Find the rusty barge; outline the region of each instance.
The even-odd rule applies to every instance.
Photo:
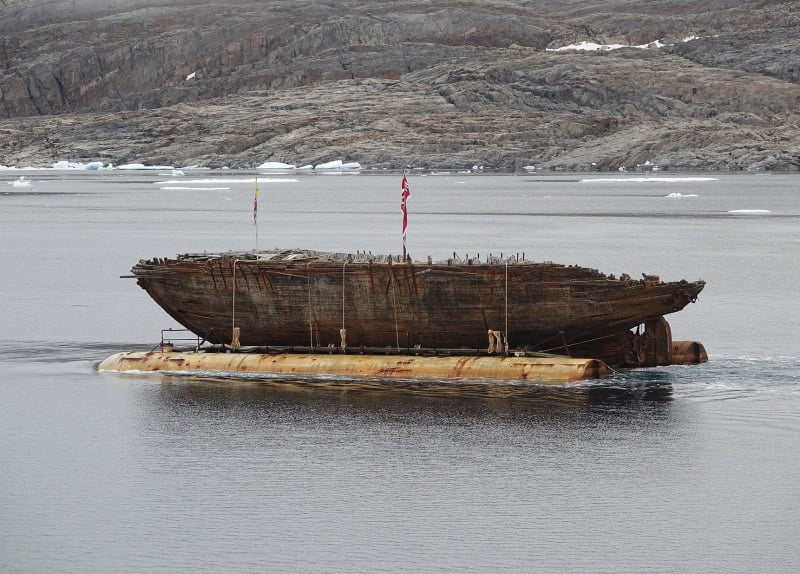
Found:
[[[168,314],[214,350],[251,352],[292,357],[268,362],[276,372],[326,371],[332,374],[359,372],[358,359],[329,361],[298,359],[297,355],[331,354],[394,357],[363,368],[374,374],[396,370],[397,356],[418,357],[399,371],[461,376],[464,363],[424,367],[422,358],[465,357],[516,358],[515,368],[484,371],[505,378],[547,378],[545,364],[555,376],[557,363],[566,364],[564,381],[601,376],[611,367],[636,367],[702,362],[708,359],[701,343],[673,340],[666,316],[695,301],[705,285],[702,280],[665,282],[648,274],[637,280],[623,274],[620,278],[583,267],[531,261],[516,257],[419,262],[404,257],[378,256],[367,253],[346,254],[301,250],[189,254],[138,261],[130,275]],[[146,357],[136,356],[130,360],[148,365]],[[172,355],[173,362],[194,358]],[[165,362],[148,369],[164,369]]]

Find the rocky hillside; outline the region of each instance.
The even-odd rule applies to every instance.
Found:
[[[675,0],[511,0],[483,1],[327,0],[227,1],[177,0],[38,0],[0,0],[0,165],[44,165],[59,160],[249,167],[268,161],[304,164],[340,159],[372,167],[485,168],[518,169],[531,163],[544,169],[615,169],[651,161],[668,169],[800,169],[800,2],[713,0],[701,3]],[[599,50],[563,49],[582,43],[607,46]]]

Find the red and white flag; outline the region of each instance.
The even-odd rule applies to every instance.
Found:
[[[404,173],[401,185],[401,208],[403,215],[402,234],[404,242],[406,238],[406,231],[408,223],[407,202],[407,198],[411,195],[407,179]]]

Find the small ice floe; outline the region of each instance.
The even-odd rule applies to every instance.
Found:
[[[186,190],[190,189],[201,190],[220,190],[231,189],[227,187],[207,187],[208,185],[215,186],[222,184],[232,185],[244,184],[251,185],[258,181],[258,183],[297,183],[299,180],[295,178],[284,178],[268,177],[264,178],[245,177],[241,178],[196,178],[156,181],[152,183],[162,189],[176,190],[179,189]],[[188,187],[190,186],[204,186],[202,187]]]
[[[21,176],[15,180],[8,182],[10,186],[17,187],[28,187],[32,186],[31,181],[25,178],[25,176]]]
[[[202,187],[180,186],[163,186],[159,189],[167,191],[227,191],[231,189],[230,187]]]
[[[681,198],[694,197],[698,197],[698,195],[696,194],[683,194],[679,192],[673,192],[663,197],[672,198]]]
[[[361,164],[357,162],[343,162],[340,160],[335,160],[330,162],[319,164],[314,167],[314,171],[334,173],[358,173],[361,169]]]
[[[652,172],[661,170],[661,167],[653,163],[649,160],[646,160],[643,164],[636,164],[635,169],[637,171]]]
[[[590,178],[580,179],[581,183],[607,183],[611,182],[620,183],[672,183],[695,182],[700,182],[717,181],[719,178],[707,177],[677,177],[645,176],[631,176],[623,178]]]
[[[280,162],[266,162],[256,167],[261,170],[280,171],[290,171],[296,169],[296,166],[292,164],[288,164]]]
[[[118,166],[118,170],[161,170],[170,171],[174,169],[174,166],[166,166],[162,165],[150,166],[140,163],[131,163]]]
[[[730,210],[726,213],[732,214],[743,215],[759,215],[768,214],[772,212],[770,210],[762,209],[739,209],[735,210]]]
[[[89,162],[87,163],[66,161],[66,159],[52,163],[52,169],[57,170],[80,170],[95,171],[107,169],[113,169],[113,164],[108,164],[107,166],[100,161]]]

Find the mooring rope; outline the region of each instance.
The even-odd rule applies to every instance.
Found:
[[[240,327],[234,327],[233,330],[231,345],[230,345],[233,350],[238,350],[241,345],[239,340],[240,332]]]
[[[345,274],[346,262],[343,262],[342,269],[342,329],[346,328],[345,327]]]
[[[590,339],[587,339],[571,343],[572,346],[574,346],[597,341],[610,338],[619,336],[620,333],[615,333],[607,335]],[[555,347],[552,347],[548,349],[544,349],[539,352],[545,352],[545,353],[564,348],[564,344],[563,343]],[[548,337],[545,341],[553,338],[557,335],[553,335],[552,337]]]
[[[347,263],[345,260],[342,267],[342,327],[340,330],[340,336],[341,340],[340,345],[342,350],[346,349],[346,336],[345,313],[345,268]]]
[[[240,329],[235,326],[235,316],[236,294],[236,265],[239,261],[238,259],[234,259],[232,269],[232,324],[231,347],[235,349],[239,348],[239,339]]]
[[[505,351],[508,352],[508,264],[506,261],[505,268],[505,330],[504,330],[506,342],[505,345]]]
[[[307,262],[307,266],[308,306],[309,335],[310,337],[310,347],[313,351],[314,346],[313,337],[313,327],[312,304],[311,285],[310,262]]]
[[[391,279],[394,309],[395,326],[396,336],[396,344],[398,353],[400,349],[399,342],[399,329],[398,325],[397,302],[396,287],[396,283],[391,263],[390,260],[388,269],[389,269]]]
[[[500,353],[501,352],[508,353],[508,344],[507,339],[502,331],[500,331],[489,329],[488,334],[489,343],[488,350],[488,354],[493,354],[496,352]]]

